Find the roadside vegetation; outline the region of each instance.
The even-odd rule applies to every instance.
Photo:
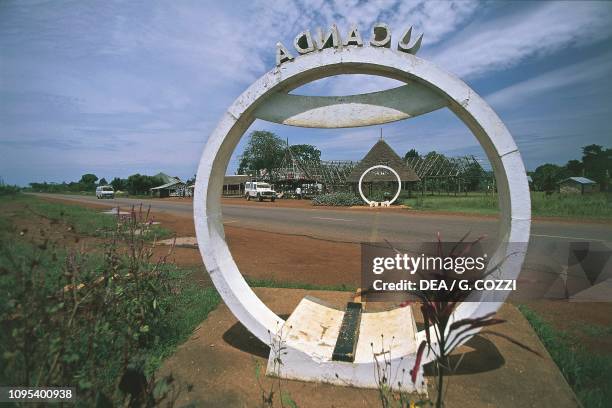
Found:
[[[17,186],[4,184],[5,183],[0,182],[0,197],[10,196],[14,196],[18,194],[19,193],[21,189]]]
[[[75,206],[51,203],[32,197],[18,195],[0,198],[0,319],[3,329],[0,333],[0,381],[3,385],[36,386],[75,386],[78,406],[151,406],[162,403],[171,406],[180,392],[185,392],[185,385],[176,383],[172,377],[156,378],[154,374],[163,359],[192,334],[195,327],[218,305],[220,298],[214,288],[198,286],[189,276],[189,272],[167,262],[167,256],[154,256],[152,237],[163,230],[150,224],[147,212],[141,209],[133,210],[128,217],[109,216]],[[89,251],[84,250],[80,240],[93,240]],[[24,228],[23,219],[38,227]]]
[[[39,182],[35,182],[29,183],[29,187],[23,190],[34,192],[91,195],[95,194],[96,187],[101,186],[111,185],[117,193],[126,193],[133,197],[141,197],[150,196],[150,188],[164,184],[164,180],[161,177],[144,175],[137,173],[125,178],[114,177],[110,182],[103,178],[99,178],[94,174],[89,173],[81,176],[79,181],[57,183]],[[194,178],[187,181],[191,185],[195,180]]]
[[[348,192],[336,192],[334,193],[330,193],[318,195],[312,198],[312,204],[315,206],[360,206],[364,204],[361,198],[352,193]]]
[[[593,144],[582,147],[582,160],[571,159],[564,165],[560,166],[555,164],[547,163],[540,165],[530,174],[533,180],[533,185],[536,190],[541,191],[557,191],[559,182],[570,177],[586,177],[596,182],[599,186],[600,191],[607,191],[609,186],[610,176],[610,172],[612,169],[612,148],[606,148],[603,146]]]
[[[344,284],[338,285],[323,285],[303,283],[297,282],[279,281],[268,279],[258,279],[246,278],[248,284],[252,287],[278,288],[301,289],[310,290],[333,291],[355,292],[357,288],[353,286]]]
[[[606,355],[598,354],[584,347],[577,337],[577,333],[558,330],[531,309],[523,305],[518,308],[527,319],[555,362],[585,408],[601,408],[608,407],[612,397],[612,355]],[[576,331],[588,336],[595,337],[606,335],[610,335],[611,331],[610,327],[588,325],[583,327],[576,327]]]
[[[41,199],[31,195],[19,194],[12,197],[14,205],[21,205],[26,211],[28,216],[37,216],[48,220],[53,224],[65,225],[71,232],[92,236],[103,237],[112,232],[117,223],[117,217],[109,214],[103,214],[98,210],[84,207],[77,204],[63,203]],[[147,216],[147,223],[150,223],[143,229],[139,229],[136,233],[142,233],[143,238],[147,240],[160,239],[166,238],[171,235],[171,231],[159,225],[152,224],[155,220],[151,217]],[[140,212],[147,212],[141,206],[136,209]],[[127,207],[120,210],[127,211],[131,209]]]
[[[609,173],[612,166],[612,149],[593,144],[582,147],[582,160],[570,160],[563,166],[547,163],[537,167],[534,171],[528,174],[532,179],[531,187],[532,215],[543,217],[560,217],[576,219],[612,219],[612,197],[609,191]],[[468,194],[464,192],[456,195],[449,195],[445,190],[442,194],[430,193],[436,189],[431,187],[424,189],[431,194],[420,195],[421,185],[417,184],[411,198],[403,196],[403,203],[413,209],[425,211],[441,211],[490,215],[494,215],[499,212],[497,195],[492,193],[491,184],[485,190],[474,181],[473,185],[467,185]],[[597,189],[602,192],[585,194],[564,194],[558,193],[559,183],[567,178],[577,176],[589,178],[597,183]],[[412,150],[406,153],[405,159],[420,157],[417,151]],[[482,175],[468,178],[470,180],[482,179]]]
[[[532,215],[538,217],[560,217],[574,219],[612,219],[612,196],[608,193],[597,193],[581,195],[553,193],[549,194],[542,192],[531,192],[532,206]],[[467,195],[450,196],[446,195],[415,195],[411,198],[404,198],[403,203],[412,209],[422,211],[440,211],[475,214],[494,215],[499,213],[497,194],[471,193]]]

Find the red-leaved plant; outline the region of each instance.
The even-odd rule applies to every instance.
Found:
[[[462,319],[453,321],[452,316],[457,307],[473,293],[469,290],[461,290],[459,285],[453,285],[451,281],[459,279],[467,280],[470,288],[474,287],[473,282],[478,279],[484,279],[499,269],[504,261],[490,267],[485,271],[470,276],[455,273],[455,271],[442,268],[438,270],[429,272],[427,278],[444,281],[449,289],[445,290],[427,290],[411,291],[410,293],[417,298],[423,316],[426,339],[419,344],[414,367],[410,370],[411,380],[415,383],[422,364],[425,351],[435,354],[433,362],[436,378],[436,394],[435,407],[443,407],[444,385],[445,375],[456,370],[462,359],[452,368],[449,357],[454,350],[476,333],[478,329],[502,323],[506,321],[495,317],[495,313],[489,313],[479,317]],[[436,256],[447,258],[453,258],[464,257],[472,252],[475,247],[486,237],[482,236],[471,242],[467,242],[469,231],[448,252],[444,254],[444,246],[439,233],[437,235]],[[505,339],[522,348],[539,355],[538,352],[502,333],[487,331],[481,333],[494,335]],[[408,306],[413,302],[403,302],[400,306]],[[416,271],[422,278],[421,272]]]

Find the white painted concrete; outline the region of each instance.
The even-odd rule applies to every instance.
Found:
[[[264,105],[259,106],[254,113],[257,118],[268,121],[293,126],[316,128],[338,128],[364,126],[386,123],[414,117],[446,107],[447,101],[441,96],[424,85],[411,80],[409,84],[392,89],[365,94],[344,96],[308,96],[288,94],[281,92],[276,93],[269,98]]]
[[[417,346],[416,339],[416,324],[410,307],[399,308],[387,311],[362,313],[358,341],[356,346],[354,363],[333,361],[332,356],[340,330],[344,312],[329,306],[314,298],[305,297],[286,322],[281,331],[275,338],[267,368],[268,374],[291,379],[324,382],[339,385],[349,385],[367,388],[377,388],[374,373],[378,371],[387,370],[386,375],[395,388],[407,392],[418,392],[424,395],[427,391],[422,368],[418,371],[416,382],[412,383],[409,372],[414,366]],[[274,350],[282,350],[279,356],[275,355]],[[276,357],[281,358],[282,364],[278,364]]]
[[[358,190],[361,197],[363,201],[367,204],[372,207],[375,202],[377,206],[381,204],[386,207],[390,206],[394,202],[396,201],[399,196],[401,192],[401,179],[398,173],[392,168],[388,166],[384,165],[375,165],[365,170],[361,175],[358,184]],[[380,169],[378,168],[387,170],[394,174],[398,182],[398,187],[396,193],[392,199],[381,203],[372,201],[367,199],[364,194],[362,190],[362,183],[364,178],[366,174],[375,169]]]
[[[524,165],[515,143],[504,124],[487,103],[462,81],[429,62],[409,54],[396,53],[386,48],[346,46],[339,49],[331,48],[308,54],[284,63],[267,73],[250,86],[229,108],[207,141],[198,169],[194,203],[194,214],[199,247],[206,267],[218,291],[232,312],[249,331],[266,343],[283,327],[284,321],[261,302],[249,287],[240,273],[225,242],[220,203],[223,179],[231,155],[243,134],[256,118],[255,112],[276,94],[287,93],[303,84],[325,77],[341,74],[372,74],[408,82],[415,81],[426,86],[444,100],[449,108],[468,126],[482,146],[492,164],[498,184],[500,203],[500,245],[492,258],[492,264],[504,263],[499,272],[492,276],[513,279],[518,276],[526,252],[531,220],[529,191]],[[371,364],[375,357],[344,366],[340,372],[328,372],[318,365],[314,356],[308,351],[284,363],[298,372],[326,379],[338,375],[355,385],[364,386],[373,382]],[[481,316],[486,313],[495,312],[502,304],[498,302],[463,303],[453,315],[453,319]],[[415,358],[412,353],[392,362],[397,365]],[[424,331],[416,334],[417,342],[425,338]],[[427,355],[425,361],[431,360],[433,356]],[[517,243],[525,244],[517,250]],[[508,242],[514,243],[510,249]]]

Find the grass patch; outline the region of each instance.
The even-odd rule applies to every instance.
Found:
[[[612,356],[595,354],[584,349],[575,337],[566,332],[557,330],[534,311],[525,306],[521,305],[519,309],[527,319],[570,385],[585,408],[603,408],[608,406],[609,401],[612,401]],[[600,335],[602,329],[598,326],[592,335]]]
[[[554,193],[548,196],[542,192],[531,192],[532,212],[533,216],[558,217],[580,219],[612,219],[612,199],[610,193],[602,193],[579,195]],[[472,214],[494,215],[499,213],[497,195],[489,194],[472,193],[467,195],[450,196],[446,195],[421,196],[417,195],[411,198],[404,198],[403,203],[416,210],[431,211],[442,211]]]
[[[532,200],[532,213],[537,216],[549,216],[573,218],[579,218],[612,219],[612,195],[609,193],[598,193],[581,195],[575,194],[566,194],[554,193],[548,197],[542,192],[535,192],[531,194]]]
[[[19,194],[15,196],[2,198],[3,201],[11,199],[13,203],[23,205],[23,216],[27,216],[36,215],[50,220],[52,224],[61,223],[67,225],[76,233],[91,236],[103,237],[107,235],[114,230],[117,224],[116,216],[102,213],[98,210],[84,207],[77,204],[70,204],[59,202],[48,201],[31,195]],[[148,227],[147,238],[152,239],[155,237],[162,239],[171,236],[171,231],[159,225],[152,225]],[[147,208],[143,206],[143,212]]]
[[[612,335],[612,327],[605,327],[600,325],[588,324],[580,325],[580,327],[577,327],[577,330],[582,330],[586,335],[591,337],[610,336]]]
[[[246,278],[247,283],[252,287],[281,288],[313,290],[336,291],[356,292],[356,287],[344,284],[338,285],[321,285],[304,283],[294,282],[283,282],[270,279],[258,279]]]
[[[176,269],[175,274],[179,287],[178,295],[167,300],[173,304],[165,320],[160,342],[151,349],[147,360],[146,373],[151,376],[160,366],[163,360],[173,354],[177,347],[189,338],[197,326],[206,319],[209,313],[217,308],[222,299],[214,287],[202,287],[187,279],[191,274],[189,270]]]
[[[499,213],[497,196],[492,194],[488,195],[480,194],[471,194],[466,196],[449,196],[443,195],[435,196],[416,196],[412,198],[404,199],[403,203],[413,209],[425,211],[442,211],[464,213],[475,214],[494,215]]]

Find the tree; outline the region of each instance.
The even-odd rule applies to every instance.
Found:
[[[610,176],[610,171],[612,168],[612,149],[605,149],[599,145],[594,144],[583,147],[583,157],[582,159],[585,176],[592,179],[600,184],[601,191],[605,191],[607,188],[608,180]]]
[[[285,147],[285,142],[272,132],[264,131],[253,131],[250,135],[249,141],[243,152],[238,169],[238,173],[243,174],[248,171],[256,171],[265,170],[269,173],[271,169],[278,167],[282,160]]]
[[[321,155],[321,151],[312,145],[306,144],[300,144],[296,145],[291,145],[290,149],[294,157],[302,161],[319,163],[321,159],[320,160]]]
[[[554,164],[548,163],[536,168],[532,176],[533,182],[536,188],[541,191],[552,191],[556,189],[557,183],[567,177],[567,170],[563,167]]]
[[[71,186],[70,190],[75,191],[82,190],[80,189],[89,190],[95,190],[96,182],[99,178],[94,174],[89,173],[81,176],[81,178],[77,186]]]
[[[463,170],[461,177],[466,182],[468,190],[474,191],[478,189],[481,182],[485,177],[485,173],[481,166],[476,162],[470,162]]]
[[[436,167],[443,167],[448,165],[449,164],[449,160],[444,154],[436,152],[437,151],[432,151],[428,153],[427,153],[424,158],[430,162],[434,162]]]
[[[404,155],[404,159],[405,161],[411,158],[419,158],[420,156],[418,152],[417,152],[414,148],[410,150]]]
[[[98,177],[94,174],[85,174],[83,175],[82,175],[80,180],[79,182],[86,185],[90,185],[95,184],[95,183],[98,179]]]
[[[185,182],[187,186],[192,185],[196,183],[196,175],[194,174],[192,178],[190,178]]]
[[[581,176],[583,171],[583,165],[581,161],[579,160],[569,160],[565,166],[566,170],[567,170],[568,176]]]
[[[127,190],[127,180],[116,177],[111,181],[110,185],[114,188],[113,189],[116,191],[123,191]]]
[[[126,185],[129,193],[134,195],[139,194],[146,194],[149,192],[150,188],[158,186],[163,184],[163,180],[159,178],[145,175],[142,175],[137,173],[128,177]]]
[[[108,183],[106,179],[105,178],[101,178],[98,183],[98,185],[103,186],[107,185]]]
[[[441,157],[441,159],[444,159],[445,157],[444,155],[435,151],[429,151],[425,156],[425,158],[429,159],[433,159],[436,157]]]

